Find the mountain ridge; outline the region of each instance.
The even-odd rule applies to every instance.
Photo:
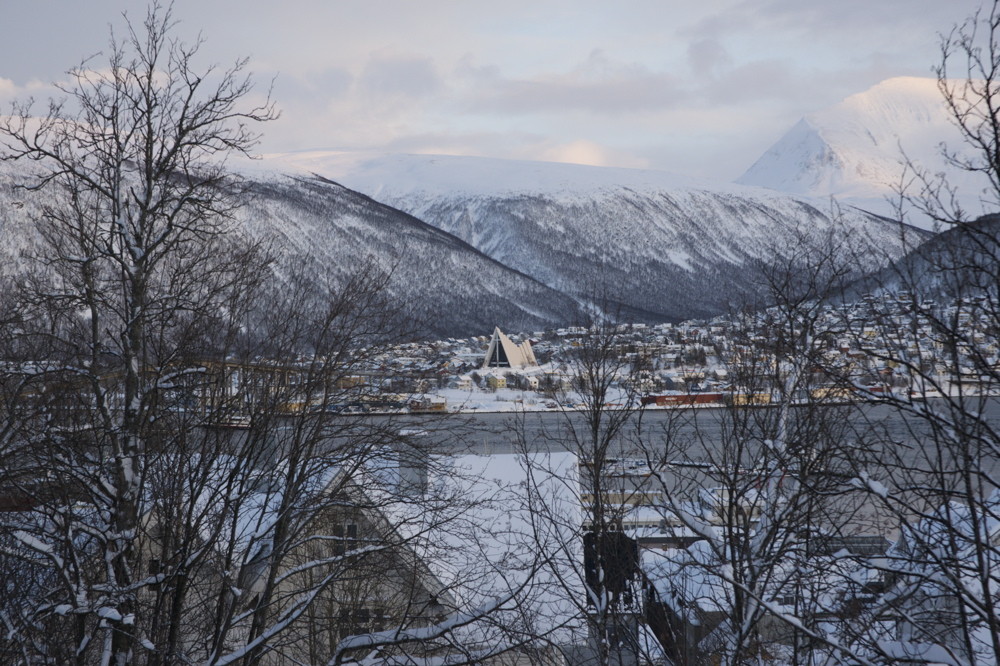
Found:
[[[387,289],[426,338],[483,334],[498,325],[507,330],[528,331],[581,323],[598,307],[635,321],[656,322],[708,317],[761,301],[763,285],[753,282],[757,269],[771,258],[795,254],[798,244],[839,235],[863,248],[879,248],[890,259],[902,253],[898,224],[860,211],[823,211],[824,202],[741,185],[714,184],[657,172],[439,156],[394,156],[373,164],[366,177],[363,160],[351,155],[353,167],[341,173],[325,168],[315,154],[305,169],[276,159],[237,168],[253,195],[236,220],[241,233],[274,240],[281,265],[299,262],[338,278],[367,265],[367,259],[393,275]],[[0,170],[0,229],[9,241],[0,253],[13,266],[21,247],[31,246],[32,216],[38,214],[39,200],[14,203],[15,182],[22,176],[10,163]]]
[[[748,268],[776,252],[788,252],[800,236],[815,239],[839,226],[857,241],[891,249],[897,244],[898,224],[858,210],[822,210],[830,203],[744,185],[703,181],[655,171],[433,155],[367,155],[316,151],[272,156],[273,164],[322,175],[414,216],[457,237],[504,264],[574,297],[588,301],[597,288],[587,286],[600,278],[602,295],[615,307],[647,313],[654,318],[672,320],[713,315],[759,297],[756,286],[747,284]]]

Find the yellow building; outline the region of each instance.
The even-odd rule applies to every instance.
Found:
[[[507,387],[507,382],[505,377],[491,373],[486,376],[487,387],[493,390],[499,389],[503,389]]]

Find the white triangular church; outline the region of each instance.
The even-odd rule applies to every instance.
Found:
[[[496,368],[506,368],[519,369],[538,365],[529,341],[517,345],[496,326],[481,369]]]

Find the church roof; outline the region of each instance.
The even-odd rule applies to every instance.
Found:
[[[538,365],[529,341],[517,345],[496,326],[481,368],[506,368],[519,369]]]

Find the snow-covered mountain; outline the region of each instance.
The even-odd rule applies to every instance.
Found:
[[[257,172],[249,183],[252,194],[239,220],[249,236],[268,239],[277,256],[278,271],[288,270],[295,262],[334,276],[346,276],[364,267],[369,260],[391,272],[390,295],[397,302],[405,305],[406,328],[428,336],[476,335],[489,333],[497,323],[512,331],[535,330],[582,318],[577,301],[493,260],[462,241],[411,216],[331,182],[316,177]],[[0,274],[12,273],[42,247],[32,221],[39,216],[42,193],[33,194],[11,187],[22,178],[9,163],[0,169]]]
[[[754,278],[757,264],[801,249],[800,242],[820,242],[829,233],[889,260],[903,253],[898,224],[852,209],[835,221],[824,202],[746,186],[699,182],[658,172],[471,158],[396,155],[378,157],[325,153],[285,155],[239,167],[246,174],[254,193],[240,219],[248,234],[271,239],[284,262],[306,262],[318,271],[344,275],[372,260],[394,272],[389,290],[425,334],[439,336],[481,334],[498,325],[507,330],[532,330],[575,323],[595,299],[634,320],[658,321],[710,316],[759,300],[762,287]],[[20,177],[14,164],[0,167],[0,271],[16,265],[19,250],[34,243],[31,221],[39,209],[27,192],[10,187]]]
[[[762,286],[754,282],[753,264],[793,250],[802,239],[816,243],[829,232],[898,257],[900,247],[898,224],[850,209],[835,221],[827,201],[791,196],[760,188],[692,180],[663,172],[465,157],[416,155],[364,155],[319,151],[272,156],[264,162],[268,167],[296,168],[330,178],[412,215],[463,240],[494,259],[557,290],[584,299],[597,295],[637,319],[673,319],[713,315],[756,298]]]
[[[946,172],[951,183],[959,187],[963,204],[974,215],[984,211],[979,201],[986,181],[948,167],[941,155],[942,143],[961,154],[968,150],[950,118],[935,78],[900,77],[886,80],[829,108],[808,115],[799,121],[738,179],[737,183],[765,187],[792,194],[816,197],[836,197],[839,201],[884,215],[894,215],[894,209],[886,199],[892,196],[904,176],[903,164],[905,158],[933,172]],[[914,216],[911,223],[927,225],[925,221]]]

